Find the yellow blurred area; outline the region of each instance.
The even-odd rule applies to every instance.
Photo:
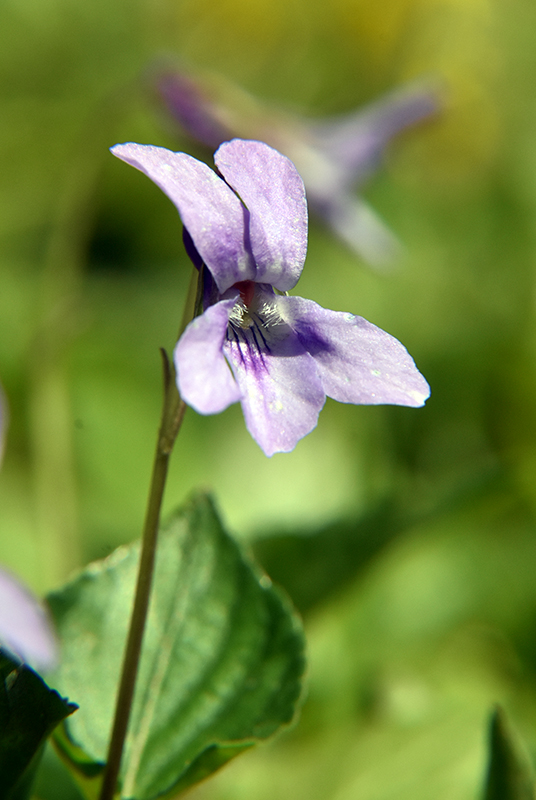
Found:
[[[174,17],[175,33],[169,38],[187,62],[214,70],[216,65],[248,89],[277,87],[279,103],[325,105],[327,81],[325,55],[328,51],[336,66],[343,66],[344,88],[331,85],[331,94],[346,106],[369,100],[382,91],[422,76],[437,80],[444,96],[445,112],[421,145],[422,171],[419,176],[448,185],[468,185],[482,176],[494,161],[502,134],[497,78],[505,64],[499,37],[500,5],[482,0],[390,0],[380,3],[346,0],[302,2],[298,0],[270,2],[263,0],[226,0],[222,2],[192,1],[175,4]],[[291,74],[300,71],[299,83]]]

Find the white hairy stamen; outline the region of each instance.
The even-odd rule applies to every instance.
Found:
[[[283,321],[275,302],[270,302],[266,300],[259,298],[256,293],[249,307],[244,302],[242,298],[238,298],[233,308],[229,317],[230,324],[243,329],[248,329],[255,325],[265,328],[272,328],[282,323]]]

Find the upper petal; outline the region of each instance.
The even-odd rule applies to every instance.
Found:
[[[339,401],[360,404],[388,404],[414,406],[422,406],[430,393],[429,386],[403,345],[389,334],[360,317],[351,314],[326,310],[315,303],[298,297],[280,297],[277,303],[284,318],[288,321],[300,341],[315,360],[323,388],[327,395]]]
[[[186,154],[155,146],[128,143],[115,145],[111,150],[114,155],[142,171],[163,190],[176,206],[187,229],[199,253],[214,277],[219,289],[222,293],[238,281],[255,279],[255,271],[251,253],[247,250],[245,220],[247,211],[231,188],[208,166]]]
[[[319,413],[325,401],[325,393],[319,380],[315,363],[300,342],[287,325],[281,323],[265,328],[255,328],[241,329],[230,333],[228,340],[224,345],[224,351],[231,365],[241,392],[241,403],[248,430],[267,456],[292,450],[300,439],[309,433],[316,426]]]
[[[174,356],[179,392],[186,403],[202,414],[212,414],[219,413],[241,398],[241,393],[222,352],[223,342],[226,336],[229,315],[235,303],[236,296],[209,307],[202,315],[195,318],[187,327],[176,346]]]
[[[221,145],[215,154],[215,162],[220,172],[239,195],[249,211],[249,231],[250,243],[256,266],[255,282],[271,284],[283,292],[293,288],[300,276],[305,258],[307,246],[307,208],[303,182],[291,161],[277,151],[262,142],[235,139]]]

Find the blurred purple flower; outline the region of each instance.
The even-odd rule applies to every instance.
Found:
[[[406,128],[423,120],[438,111],[440,104],[438,91],[429,86],[415,84],[389,94],[378,101],[352,113],[323,121],[264,113],[250,100],[247,111],[233,111],[248,101],[236,101],[225,104],[210,97],[208,88],[177,70],[159,75],[157,86],[167,108],[189,136],[213,150],[221,143],[236,136],[261,139],[277,149],[292,160],[303,179],[311,208],[320,215],[346,244],[368,262],[377,266],[393,261],[402,251],[399,242],[368,204],[355,193],[379,164],[383,151],[393,137]]]
[[[281,295],[294,287],[302,271],[307,245],[307,210],[303,183],[291,161],[264,143],[236,139],[221,145],[214,156],[219,174],[191,156],[158,147],[130,143],[113,146],[112,153],[146,174],[166,193],[178,209],[185,227],[185,244],[194,264],[204,272],[203,313],[190,323],[176,346],[175,355],[179,391],[186,402],[202,414],[218,413],[240,400],[249,432],[267,455],[289,451],[314,428],[327,395],[344,403],[421,406],[429,395],[429,387],[405,349],[396,339],[358,316],[326,310],[309,300]]]
[[[0,568],[0,647],[4,648],[16,657],[38,670],[48,671],[57,664],[57,642],[51,623],[45,610],[39,602],[15,577],[5,570]]]

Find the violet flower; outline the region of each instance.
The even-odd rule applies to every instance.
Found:
[[[0,567],[0,647],[4,648],[11,654],[38,670],[51,670],[57,663],[57,642],[51,623],[45,610],[36,598],[10,573]]]
[[[352,250],[371,264],[378,266],[391,262],[401,254],[401,244],[385,224],[356,191],[360,191],[369,175],[378,167],[384,150],[394,136],[438,111],[440,104],[438,91],[429,85],[415,84],[390,93],[379,100],[352,113],[321,121],[309,120],[295,116],[269,113],[249,98],[238,97],[235,90],[232,102],[222,103],[209,94],[209,88],[180,72],[167,72],[158,77],[157,86],[168,110],[192,139],[214,149],[222,142],[235,136],[261,139],[289,157],[294,163],[304,181],[310,206]]]
[[[218,413],[240,400],[249,432],[267,455],[289,451],[314,428],[327,395],[343,403],[421,406],[429,395],[429,387],[405,349],[396,339],[360,317],[323,309],[312,301],[283,295],[296,285],[302,270],[307,248],[307,210],[303,182],[291,161],[264,143],[236,139],[221,145],[214,156],[219,174],[189,155],[153,146],[130,143],[113,146],[112,153],[148,175],[176,205],[185,227],[185,243],[194,263],[204,274],[203,312],[189,324],[174,350],[178,387],[185,402],[202,414]]]

